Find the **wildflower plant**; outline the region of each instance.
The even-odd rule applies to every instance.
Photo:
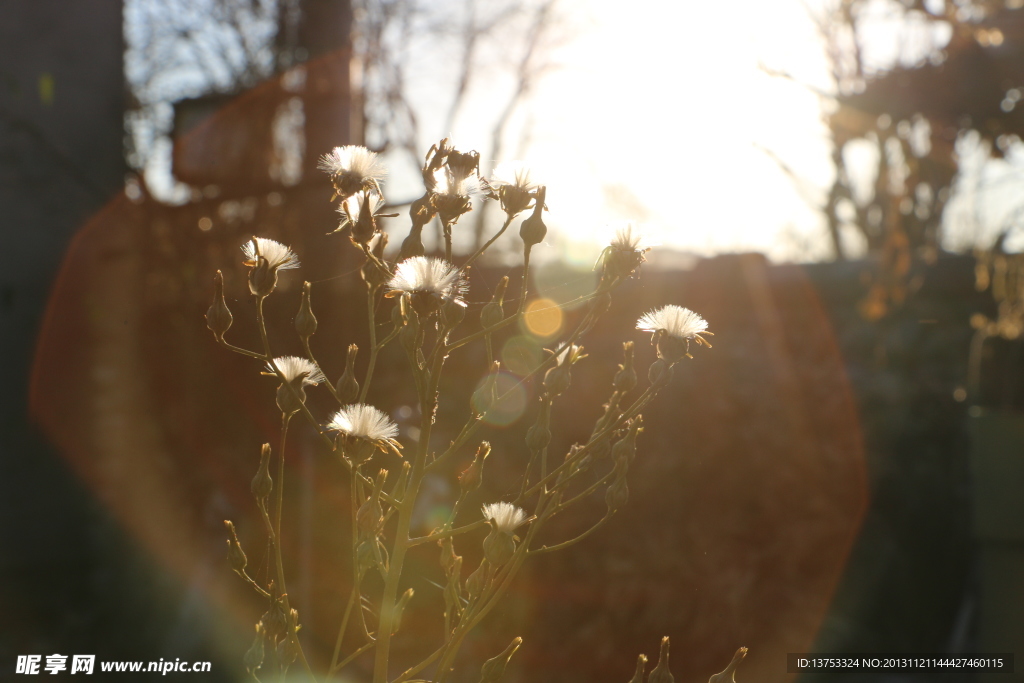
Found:
[[[229,565],[266,604],[244,664],[253,678],[282,676],[297,660],[311,680],[329,680],[358,658],[373,669],[372,683],[399,683],[416,680],[449,681],[455,667],[481,667],[481,681],[498,681],[522,638],[486,662],[464,662],[456,659],[467,636],[496,607],[530,557],[571,547],[599,529],[628,501],[627,477],[643,427],[642,412],[671,380],[674,365],[690,355],[690,341],[707,347],[708,323],[698,314],[673,303],[642,315],[635,327],[651,333],[659,355],[642,383],[634,366],[634,342],[627,340],[606,401],[588,437],[562,454],[552,452],[552,406],[571,392],[573,368],[587,358],[582,342],[610,305],[614,289],[637,272],[647,251],[633,227],[619,233],[599,263],[601,275],[576,328],[552,345],[548,357],[525,379],[538,387],[539,405],[517,452],[496,452],[477,435],[504,395],[498,381],[501,364],[492,353],[492,335],[520,321],[528,307],[531,251],[544,241],[547,188],[534,182],[522,163],[503,164],[489,181],[479,178],[479,154],[458,151],[447,138],[427,152],[422,170],[426,193],[410,207],[410,232],[395,254],[380,227],[384,168],[374,153],[357,146],[339,147],[323,157],[320,167],[331,176],[344,230],[366,260],[360,272],[366,285],[370,344],[366,372],[356,376],[357,345],[348,346],[344,374],[332,384],[315,360],[309,343],[317,328],[309,282],[304,284],[294,324],[306,356],[275,356],[269,342],[262,304],[275,291],[280,272],[300,267],[298,258],[285,244],[256,236],[242,247],[260,340],[257,350],[236,346],[224,338],[234,320],[225,302],[222,273],[216,273],[214,298],[206,322],[220,346],[258,361],[256,368],[278,379],[276,402],[281,414],[280,449],[264,444],[251,488],[267,534],[274,577],[261,584],[246,572],[247,560],[231,521],[227,524]],[[281,551],[285,443],[295,415],[317,432],[324,451],[341,460],[347,472],[353,544],[347,568],[351,589],[341,617],[330,663],[317,673],[303,651],[300,616],[289,601],[285,573],[292,563]],[[405,613],[416,606],[406,569],[408,554],[428,551],[439,547],[445,610],[432,637],[434,650],[421,661],[396,665],[391,659],[393,640],[400,637]],[[403,442],[387,408],[366,403],[380,352],[396,340],[404,351],[419,404],[420,426],[414,440]],[[487,301],[478,316],[467,315],[467,270],[522,215],[519,233],[523,260],[520,290],[510,294],[508,277],[477,299]],[[477,390],[463,401],[464,423],[450,430],[456,438],[444,444],[434,434],[441,378],[447,364],[463,362],[467,346],[484,344],[489,361]],[[447,520],[423,536],[413,535],[413,518],[425,476],[448,470],[447,464],[475,448],[474,458],[458,477],[458,494]],[[451,233],[459,218],[473,208],[469,199],[479,188],[506,213],[502,224],[481,248],[461,260],[452,255]],[[588,497],[604,493],[606,512],[575,538],[551,539],[542,532],[549,521]],[[522,464],[517,480],[500,482],[508,500],[479,500],[488,457]],[[425,254],[420,236],[423,226],[436,216],[443,224],[444,258]],[[338,406],[331,415],[315,415],[306,402],[308,390],[328,391]],[[670,681],[667,638],[650,681]],[[466,568],[456,547],[479,546],[480,565]],[[635,680],[642,681],[644,658],[641,654]],[[270,475],[276,458],[276,480]]]

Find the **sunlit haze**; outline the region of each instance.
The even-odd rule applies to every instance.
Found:
[[[821,121],[819,98],[803,85],[829,88],[823,50],[805,6],[798,1],[668,2],[641,0],[624,12],[621,3],[580,1],[566,12],[577,23],[572,36],[555,56],[560,67],[546,76],[518,123],[528,136],[522,154],[549,187],[550,224],[559,234],[548,239],[578,251],[606,243],[606,225],[633,219],[653,231],[662,244],[702,254],[730,251],[761,251],[778,260],[820,258],[828,254],[822,216],[807,202],[823,196],[832,177],[826,131]],[[457,143],[470,147],[477,143],[472,126],[462,118],[456,131]],[[806,181],[801,188],[781,170],[773,153]],[[766,74],[759,65],[790,73],[798,83]]]

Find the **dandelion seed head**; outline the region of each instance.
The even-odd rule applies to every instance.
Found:
[[[305,358],[296,356],[282,356],[274,359],[274,364],[280,370],[286,381],[290,383],[302,376],[302,385],[315,385],[326,381],[325,375],[314,363]],[[268,369],[273,373],[273,367],[268,364]]]
[[[247,265],[256,265],[258,255],[265,259],[270,270],[292,269],[300,267],[299,258],[288,247],[274,240],[259,237],[255,237],[241,247],[246,258]]]
[[[689,340],[702,333],[707,332],[708,324],[700,315],[689,309],[675,305],[668,305],[644,314],[637,322],[637,329],[650,332],[662,331],[672,337]]]
[[[333,176],[348,175],[366,180],[381,181],[386,177],[386,170],[378,155],[363,146],[351,145],[341,147],[336,147],[329,153],[322,156],[317,167]]]
[[[399,433],[399,427],[389,418],[387,414],[373,406],[362,404],[355,404],[345,406],[334,414],[327,425],[328,429],[334,430],[350,436],[377,442],[392,441]]]
[[[413,294],[422,293],[431,294],[441,298],[451,298],[459,300],[464,293],[466,287],[458,268],[443,259],[432,257],[417,256],[406,259],[397,265],[394,275],[387,285],[392,292]]]
[[[524,510],[508,502],[497,502],[482,506],[482,513],[484,518],[492,522],[497,530],[503,532],[510,533],[525,522],[526,518],[526,514]]]

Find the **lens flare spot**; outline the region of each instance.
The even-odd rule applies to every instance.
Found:
[[[501,353],[502,366],[513,374],[521,377],[525,377],[535,370],[543,361],[542,347],[532,335],[520,335],[509,339],[505,344]]]
[[[550,299],[542,298],[533,301],[527,305],[523,320],[523,325],[527,331],[541,338],[548,338],[554,336],[560,331],[563,321],[563,314],[559,304]]]
[[[492,425],[504,427],[512,424],[521,417],[526,406],[527,400],[527,394],[524,386],[520,383],[518,378],[504,372],[500,372],[496,375],[489,375],[482,380],[473,395],[472,402],[475,410],[483,415],[483,420]]]

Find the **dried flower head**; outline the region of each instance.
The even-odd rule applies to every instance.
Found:
[[[650,249],[654,244],[648,235],[630,222],[616,228],[610,244],[611,248],[618,251],[633,252],[644,252]]]
[[[497,502],[482,506],[482,513],[485,519],[489,520],[498,532],[510,533],[523,524],[526,520],[526,514],[524,510],[510,503],[504,502]]]
[[[315,385],[326,381],[326,377],[317,365],[305,358],[296,356],[282,356],[274,359],[274,364],[284,377],[288,383],[301,379],[302,385]],[[276,374],[272,365],[268,364],[268,372]]]
[[[390,447],[396,450],[401,447],[396,440],[399,430],[398,426],[382,411],[372,406],[364,404],[355,404],[345,406],[334,414],[326,426],[329,429],[341,433],[346,440],[346,451],[357,463],[369,459],[375,448],[386,451]]]
[[[278,280],[277,271],[283,269],[293,269],[301,266],[297,257],[287,246],[273,240],[254,236],[250,241],[243,245],[242,249],[246,259],[244,264],[250,267],[249,280],[250,291],[256,296],[265,297],[274,291]]]
[[[386,177],[386,170],[378,155],[362,146],[350,145],[342,147],[336,147],[329,153],[322,156],[318,167],[330,175],[338,197],[344,199],[361,190],[374,190],[377,194],[381,194],[379,183]]]
[[[489,196],[500,201],[503,210],[511,217],[529,208],[534,198],[534,193],[538,187],[536,183],[532,182],[530,169],[521,161],[509,161],[501,164],[496,168],[487,183],[490,189]]]
[[[692,358],[689,352],[689,341],[694,341],[711,349],[711,345],[702,335],[714,335],[707,330],[708,324],[700,315],[687,308],[675,305],[668,305],[645,314],[637,321],[637,329],[653,333],[652,342],[658,344],[658,356],[670,362],[674,362],[684,357]]]
[[[444,138],[437,144],[431,146],[427,153],[422,170],[423,178],[428,190],[432,191],[436,182],[435,173],[443,167],[447,167],[457,180],[461,180],[473,175],[479,176],[479,153],[475,151],[463,152],[456,150],[449,138]]]
[[[464,307],[466,305],[462,298],[465,293],[466,285],[459,269],[443,259],[433,257],[417,256],[405,260],[398,264],[394,275],[388,283],[390,290],[386,295],[390,297],[406,295],[411,298],[414,305],[426,311],[432,310],[445,301],[452,301]]]
[[[368,244],[378,230],[377,221],[385,202],[381,195],[371,192],[366,191],[347,197],[339,206],[337,210],[343,219],[335,232],[342,230],[347,226],[351,226],[351,239],[353,243],[363,245]]]
[[[448,224],[455,223],[460,216],[471,210],[471,197],[480,190],[480,179],[474,174],[462,175],[455,172],[446,165],[433,172],[431,203],[443,222]]]
[[[616,229],[608,247],[603,251],[597,263],[603,267],[602,277],[613,281],[628,277],[634,273],[646,259],[645,255],[653,244],[648,236],[630,222]]]

